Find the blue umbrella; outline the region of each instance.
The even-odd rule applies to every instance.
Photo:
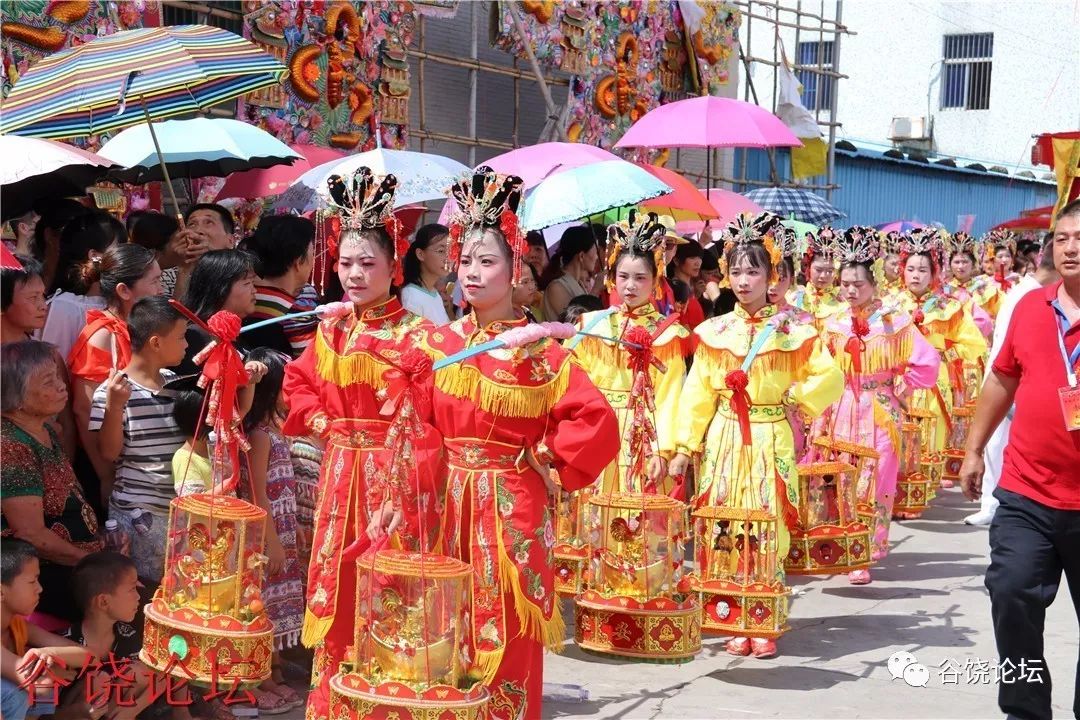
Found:
[[[752,200],[763,208],[782,217],[791,217],[806,223],[817,225],[825,224],[837,219],[843,218],[845,214],[819,196],[807,190],[797,188],[775,187],[765,187],[748,192],[743,195]]]
[[[161,152],[159,159],[148,125],[139,125],[123,130],[101,148],[98,154],[125,169],[110,172],[110,177],[116,180],[138,184],[164,179],[161,161],[167,166],[169,175],[188,178],[212,176],[222,177],[238,171],[290,164],[301,157],[285,144],[260,128],[241,121],[221,118],[198,118],[190,120],[173,120],[153,124]]]
[[[635,164],[621,160],[608,160],[572,168],[549,176],[534,187],[525,198],[520,214],[520,226],[526,230],[536,230],[576,220],[671,193],[672,188]]]

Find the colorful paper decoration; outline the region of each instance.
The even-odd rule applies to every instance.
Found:
[[[639,0],[621,3],[584,3],[571,1],[563,3],[536,1],[517,3],[525,35],[540,65],[573,74],[567,130],[569,140],[611,147],[637,118],[660,104],[699,94],[699,87],[715,95],[728,80],[728,64],[742,16],[732,6],[710,2],[662,2],[658,0]],[[506,3],[500,2],[493,10],[494,45],[522,59],[527,57]],[[689,44],[685,33],[688,26],[691,33]],[[684,25],[684,12],[692,20]]]
[[[381,128],[381,146],[400,149],[407,145],[408,104],[410,97],[410,74],[406,51],[415,26],[416,13],[411,4],[381,0],[373,2],[312,2],[249,0],[245,3],[244,36],[283,61],[290,70],[290,77],[278,87],[254,94],[240,103],[238,118],[259,125],[285,142],[318,144],[350,150],[368,150],[376,147],[375,127]]]

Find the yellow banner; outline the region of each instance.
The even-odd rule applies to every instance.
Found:
[[[791,161],[793,178],[798,179],[826,174],[827,168],[827,144],[821,137],[816,138],[799,138],[803,142],[803,147],[795,147],[791,149]]]
[[[1054,168],[1058,186],[1058,197],[1052,215],[1056,216],[1068,201],[1072,185],[1076,180],[1080,163],[1080,139],[1056,139],[1052,140],[1054,160]]]

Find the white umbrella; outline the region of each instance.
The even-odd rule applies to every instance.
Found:
[[[395,207],[417,204],[446,197],[446,191],[460,177],[470,172],[467,166],[450,158],[434,154],[379,148],[316,166],[298,178],[280,197],[274,206],[306,213],[325,204],[328,198],[328,179],[333,176],[350,177],[359,167],[367,166],[375,176],[394,175],[398,181],[395,197]]]
[[[88,187],[104,176],[113,163],[103,157],[70,145],[50,140],[10,135],[0,135],[0,156],[5,160],[0,165],[0,209],[4,218],[16,217],[30,210],[35,201],[52,196],[83,195]]]

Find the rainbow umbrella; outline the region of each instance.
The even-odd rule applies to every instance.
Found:
[[[873,228],[885,233],[892,232],[907,233],[913,230],[927,227],[922,223],[904,220],[897,221],[876,225]]]
[[[180,25],[118,32],[43,58],[22,75],[4,101],[0,127],[1,132],[48,138],[67,138],[98,134],[143,122],[147,115],[156,120],[195,112],[283,80],[287,72],[284,65],[242,37],[221,29],[203,25]]]

